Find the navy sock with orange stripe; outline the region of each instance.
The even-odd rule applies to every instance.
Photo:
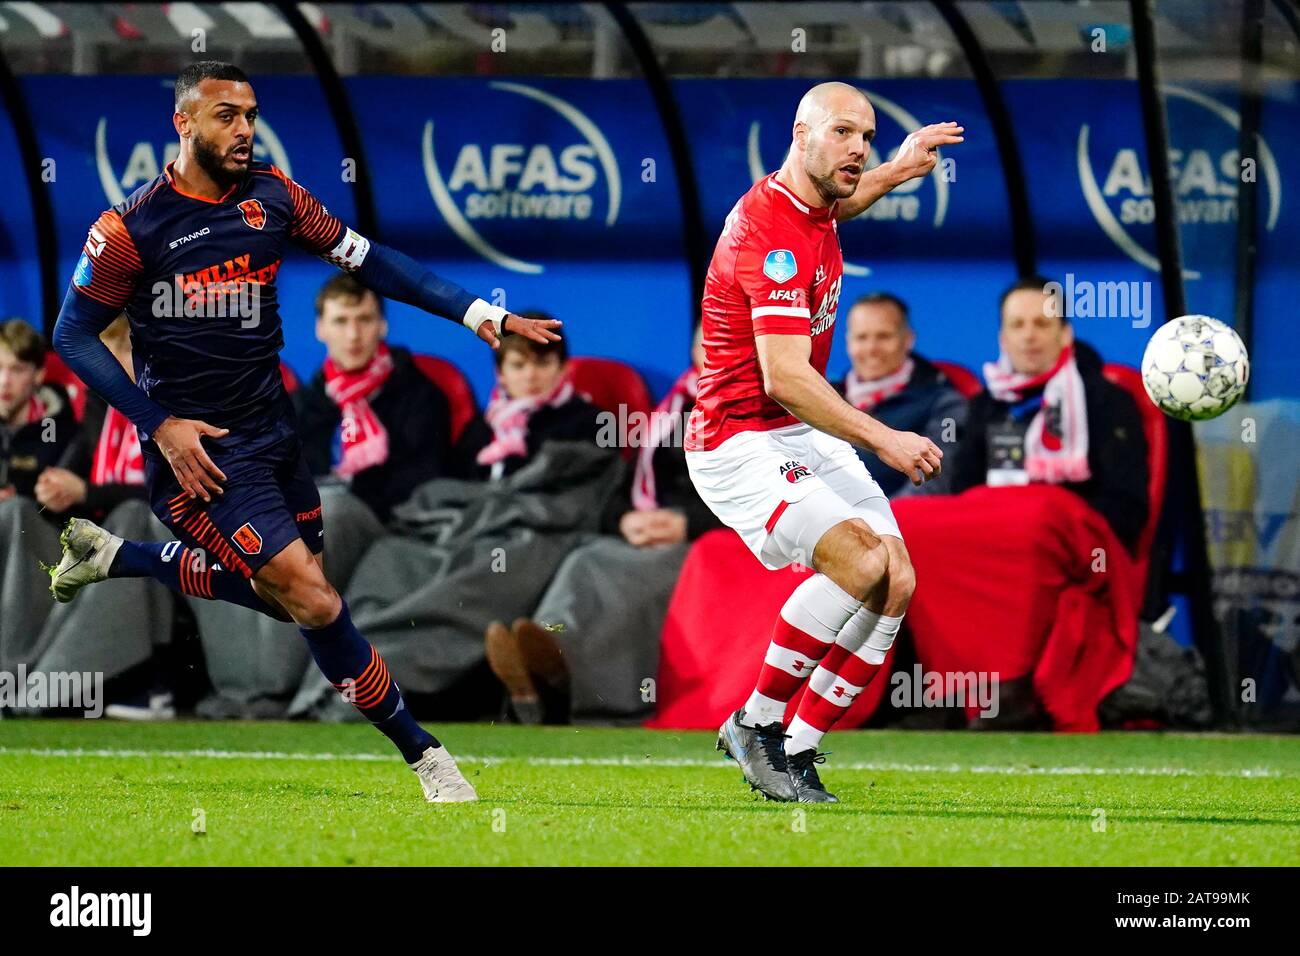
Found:
[[[238,604],[280,620],[286,620],[282,614],[266,602],[254,591],[251,581],[238,572],[226,568],[205,553],[185,546],[180,541],[158,542],[127,541],[122,543],[109,571],[109,577],[152,577],[172,589],[186,595]]]
[[[343,602],[339,615],[333,622],[320,628],[300,628],[321,671],[337,690],[398,747],[408,764],[417,762],[429,746],[439,746],[438,740],[419,726],[405,706],[399,689],[378,652],[357,630],[351,620],[347,603]]]

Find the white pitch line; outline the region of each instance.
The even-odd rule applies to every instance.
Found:
[[[1175,767],[1113,767],[932,764],[847,761],[833,765],[836,770],[916,773],[979,774],[1022,776],[1123,776],[1257,778],[1278,778],[1290,775],[1268,768],[1248,768],[1206,771]],[[397,762],[399,756],[368,753],[327,753],[264,751],[236,751],[209,749],[169,750],[21,748],[0,747],[0,756],[13,755],[62,758],[227,759],[307,761]],[[604,757],[510,757],[464,754],[456,754],[460,762],[483,764],[523,763],[532,766],[654,767],[659,768],[679,767],[725,769],[735,770],[735,764],[722,759],[680,758],[655,758],[628,756]]]

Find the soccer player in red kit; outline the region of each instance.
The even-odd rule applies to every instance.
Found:
[[[951,122],[927,126],[907,136],[894,159],[864,170],[876,128],[874,111],[862,91],[842,83],[824,83],[808,91],[798,105],[790,151],[781,169],[756,183],[728,215],[707,275],[702,308],[705,364],[686,436],[687,466],[700,496],[770,570],[796,563],[814,571],[792,594],[781,611],[753,694],[720,728],[718,747],[738,762],[751,786],[772,799],[835,803],[819,779],[817,744],[879,670],[901,624],[915,582],[912,567],[888,501],[851,446],[863,446],[919,484],[940,472],[942,452],[924,436],[892,430],[846,402],[824,378],[844,271],[836,223],[859,214],[897,185],[932,172],[940,146],[962,143],[963,128]],[[785,710],[806,679],[810,683],[788,728],[784,724]]]

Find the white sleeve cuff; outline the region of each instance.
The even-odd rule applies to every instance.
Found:
[[[506,309],[491,304],[480,298],[474,301],[468,308],[462,320],[463,324],[476,333],[484,321],[492,320],[498,334],[502,334],[502,326],[504,318],[508,314]]]

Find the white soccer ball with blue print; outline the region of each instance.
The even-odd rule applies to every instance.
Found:
[[[1141,367],[1144,386],[1153,403],[1171,417],[1185,421],[1205,420],[1217,417],[1237,402],[1244,392],[1249,376],[1249,362],[1245,347],[1236,332],[1221,321],[1205,315],[1189,315],[1177,318],[1160,327],[1152,336],[1145,350]]]

